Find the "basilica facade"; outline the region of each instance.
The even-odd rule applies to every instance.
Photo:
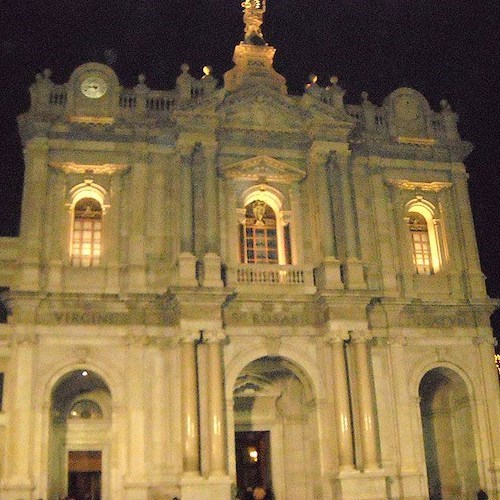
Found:
[[[206,67],[204,78],[195,79],[184,64],[174,90],[150,90],[142,74],[134,88],[123,88],[112,68],[93,62],[77,67],[66,84],[56,86],[46,70],[30,88],[31,106],[18,120],[24,148],[25,175],[20,237],[0,239],[0,284],[6,318],[0,326],[1,409],[0,414],[0,496],[3,500],[38,499],[144,500],[148,499],[217,500],[241,499],[259,485],[274,499],[473,499],[481,488],[493,499],[500,498],[500,402],[489,317],[494,307],[487,296],[479,263],[463,161],[472,147],[457,134],[457,118],[445,100],[436,112],[417,90],[399,87],[378,107],[363,93],[359,105],[346,105],[336,77],[325,88],[312,79],[301,96],[288,95],[285,79],[272,68],[275,49],[266,43],[260,30],[264,4],[244,1],[245,36],[234,52],[234,66],[219,84]]]

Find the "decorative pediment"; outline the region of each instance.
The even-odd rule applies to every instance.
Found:
[[[244,91],[235,93],[228,97],[219,109],[220,123],[224,128],[231,128],[269,131],[274,132],[286,132],[302,130],[305,122],[309,117],[308,113],[289,98],[265,88],[255,88],[250,91]]]
[[[221,174],[227,178],[242,180],[248,180],[256,182],[281,182],[290,183],[297,182],[305,178],[306,174],[305,170],[303,170],[297,167],[268,156],[262,155],[244,160],[221,168]]]

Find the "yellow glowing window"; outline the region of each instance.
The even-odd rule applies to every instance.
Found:
[[[272,208],[261,200],[257,200],[247,205],[244,224],[242,225],[241,246],[241,261],[249,264],[264,263],[278,264],[278,242],[276,216]]]
[[[99,265],[101,253],[102,208],[99,202],[93,198],[84,198],[77,202],[74,209],[71,255],[71,263],[76,266],[87,267]]]
[[[409,212],[408,224],[411,236],[413,257],[413,263],[417,274],[426,275],[433,274],[431,248],[429,238],[429,234],[427,222],[422,214],[415,212]]]

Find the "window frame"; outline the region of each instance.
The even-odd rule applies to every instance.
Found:
[[[405,230],[408,235],[410,244],[411,257],[414,273],[421,276],[427,276],[439,273],[443,267],[443,261],[441,249],[441,236],[439,233],[439,221],[435,216],[436,209],[431,203],[421,198],[415,199],[406,204],[405,211]],[[415,244],[410,225],[410,213],[417,213],[425,220],[428,239],[430,267],[430,271],[425,273],[418,271],[418,265],[415,259]]]
[[[70,191],[71,201],[68,205],[69,213],[69,231],[68,252],[69,262],[73,267],[80,268],[94,268],[102,266],[104,253],[104,231],[104,216],[109,205],[105,204],[106,189],[88,180],[82,184],[76,186]],[[93,199],[99,204],[101,212],[99,233],[100,231],[100,250],[98,258],[95,263],[91,261],[89,265],[85,265],[75,262],[74,257],[75,215],[75,210],[79,202],[85,199]]]
[[[243,208],[237,211],[240,213],[239,228],[240,234],[239,241],[240,245],[239,258],[240,264],[257,265],[288,265],[293,263],[290,223],[289,218],[283,209],[283,203],[281,193],[267,186],[262,186],[254,187],[247,191],[243,201]],[[257,201],[263,202],[274,212],[277,248],[277,263],[255,262],[257,263],[248,262],[245,250],[246,244],[246,215],[248,206]]]

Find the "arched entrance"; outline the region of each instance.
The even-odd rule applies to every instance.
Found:
[[[447,368],[442,367],[429,370],[422,379],[419,387],[420,407],[422,422],[429,493],[430,500],[463,499],[476,498],[476,493],[479,489],[479,479],[470,400],[466,385],[457,373]]]
[[[270,494],[266,497],[281,500],[288,498],[314,498],[313,487],[320,482],[317,474],[319,470],[317,414],[311,385],[308,379],[294,363],[282,357],[272,357],[268,356],[256,360],[247,365],[238,376],[233,392],[234,402],[236,473],[240,498],[246,498],[245,493],[261,484]]]
[[[50,427],[49,431],[48,496],[49,500],[62,498],[67,495],[76,500],[99,500],[107,498],[108,467],[111,419],[111,396],[108,386],[100,376],[92,370],[74,370],[63,376],[55,386],[51,394]]]

